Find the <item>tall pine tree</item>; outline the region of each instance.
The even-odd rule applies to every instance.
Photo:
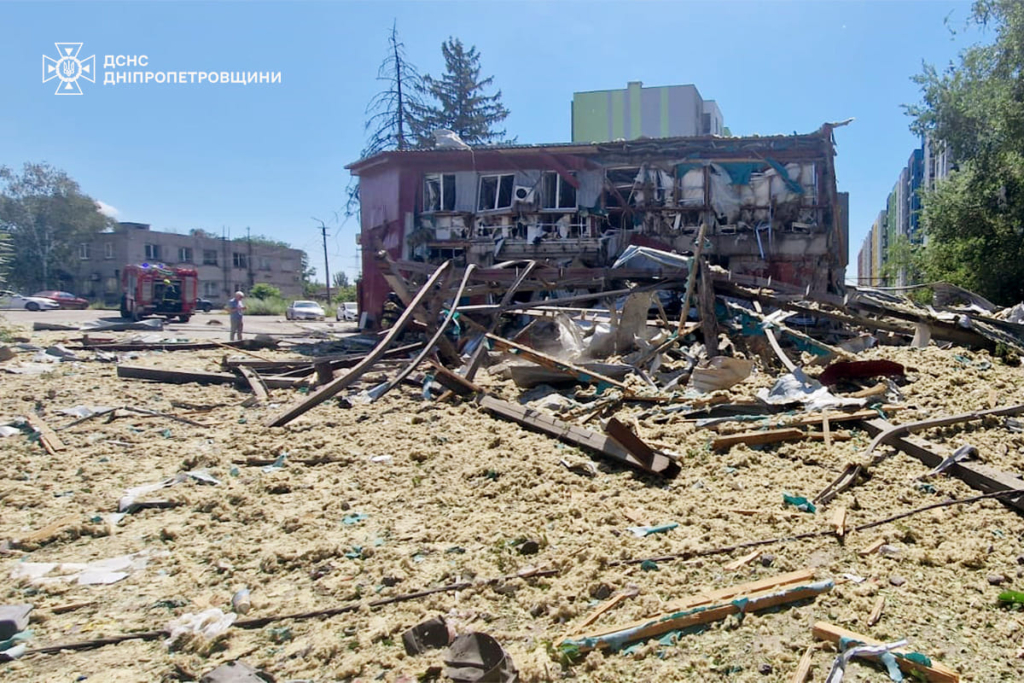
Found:
[[[441,47],[445,62],[445,71],[439,80],[427,75],[422,78],[421,95],[426,99],[433,99],[435,104],[425,104],[415,108],[416,123],[414,131],[419,146],[430,147],[434,143],[433,132],[438,129],[447,129],[453,131],[467,144],[494,144],[504,140],[506,130],[495,128],[511,113],[501,102],[501,90],[490,96],[483,93],[493,84],[493,77],[481,78],[480,55],[474,46],[466,50],[460,40],[450,37]]]

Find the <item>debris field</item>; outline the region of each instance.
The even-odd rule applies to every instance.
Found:
[[[258,339],[229,344],[189,342],[123,332],[34,331],[0,360],[0,507],[0,678],[22,681],[556,681],[840,681],[930,680],[1017,681],[1024,677],[1023,587],[1024,583],[1024,385],[1020,315],[944,285],[929,308],[887,292],[854,289],[843,299],[737,277],[702,263],[697,256],[659,255],[659,268],[596,292],[550,290],[546,300],[516,301],[521,283],[558,281],[542,265],[524,262],[499,303],[453,305],[489,277],[485,270],[443,265],[425,276],[390,265],[390,278],[402,278],[404,312],[387,331],[342,338]]]

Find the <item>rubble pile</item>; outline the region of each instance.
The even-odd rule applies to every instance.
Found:
[[[533,262],[506,265],[498,282],[490,270],[444,264],[430,273],[385,263],[402,303],[391,327],[377,335],[227,345],[123,336],[71,338],[68,330],[39,331],[9,348],[1,362],[0,559],[0,673],[14,680],[193,681],[465,681],[842,680],[1019,680],[1024,673],[1020,607],[1024,600],[1024,376],[1024,325],[1017,309],[1000,310],[968,292],[942,285],[930,308],[879,290],[852,290],[841,298],[736,276],[701,260],[648,250],[633,256],[660,264],[650,270],[627,258],[622,276],[567,292],[550,268]]]

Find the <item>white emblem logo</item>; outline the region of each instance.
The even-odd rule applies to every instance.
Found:
[[[81,60],[78,57],[84,43],[69,43],[55,43],[59,59],[54,59],[44,55],[42,59],[42,82],[45,83],[55,78],[60,79],[55,94],[60,95],[79,95],[84,94],[78,82],[79,77],[95,84],[95,55]]]

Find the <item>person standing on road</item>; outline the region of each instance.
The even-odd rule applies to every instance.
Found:
[[[228,302],[228,306],[230,317],[230,340],[234,341],[236,337],[240,341],[242,340],[243,326],[243,317],[245,306],[243,299],[245,295],[240,291],[236,291],[233,298]]]

